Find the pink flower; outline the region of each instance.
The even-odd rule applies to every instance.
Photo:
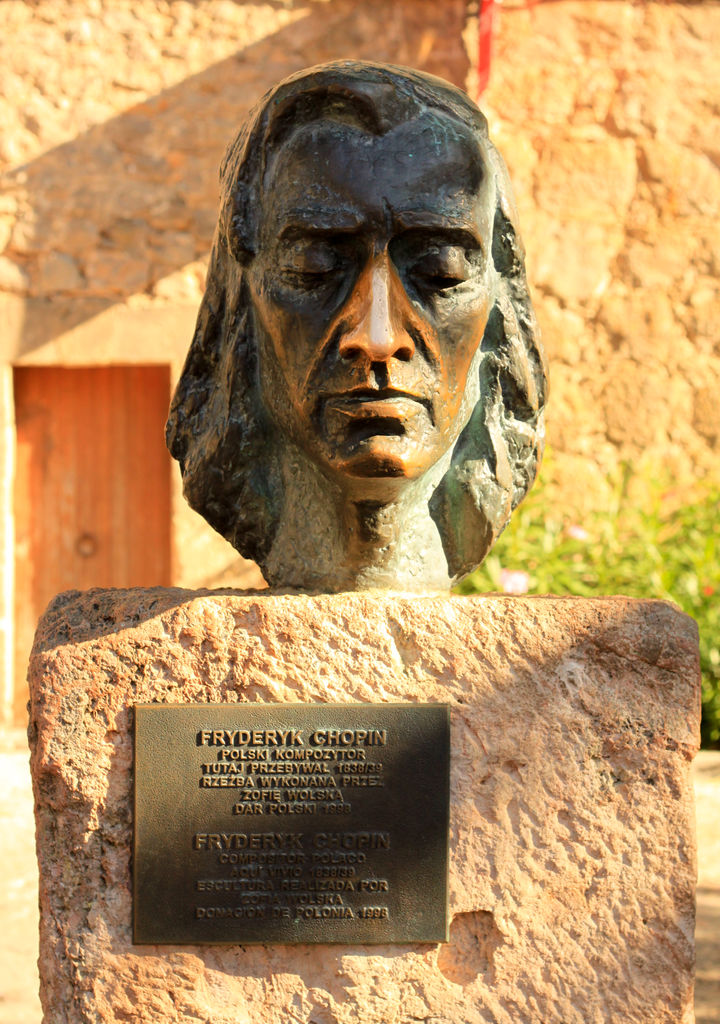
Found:
[[[529,574],[521,570],[501,569],[500,574],[500,582],[503,592],[508,594],[521,595],[527,593],[529,588]]]
[[[582,541],[587,541],[590,535],[584,528],[576,524],[572,524],[567,527],[566,532],[569,537],[575,540]]]

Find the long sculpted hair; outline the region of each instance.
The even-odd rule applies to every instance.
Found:
[[[431,498],[428,510],[440,533],[451,577],[460,578],[481,562],[534,481],[542,453],[544,435],[543,414],[547,385],[544,356],[527,288],[523,248],[506,167],[488,137],[486,118],[462,91],[441,80],[415,70],[361,62],[333,62],[295,74],[265,95],[228,149],[221,168],[221,208],[211,255],[206,289],[189,353],[171,406],[166,435],[170,454],[180,462],[186,499],[234,548],[263,566],[273,543],[284,504],[279,455],[286,442],[262,403],[256,329],[244,272],[257,250],[264,171],[269,157],[299,125],[319,120],[350,122],[378,136],[429,108],[469,128],[495,180],[496,198],[492,244],[494,300],[481,344],[479,400],[453,448],[449,468]]]

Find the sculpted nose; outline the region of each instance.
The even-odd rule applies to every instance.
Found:
[[[340,355],[346,359],[364,355],[372,362],[384,362],[394,358],[404,361],[410,360],[415,352],[415,344],[405,325],[402,310],[407,300],[401,283],[388,261],[385,259],[372,264],[362,275],[355,287],[348,312],[354,325],[342,336],[339,346]]]

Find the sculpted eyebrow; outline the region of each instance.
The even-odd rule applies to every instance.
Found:
[[[418,231],[457,240],[458,243],[482,248],[482,239],[479,233],[479,228],[472,217],[464,216],[462,212],[457,210],[445,212],[416,208],[395,211],[393,217],[396,227],[401,231],[411,232]]]
[[[289,211],[281,220],[282,226],[279,233],[281,239],[293,238],[298,236],[335,234],[356,232],[362,227],[363,219],[360,214],[350,211],[325,208],[305,208]]]
[[[484,249],[483,242],[474,227],[463,223],[453,223],[432,221],[422,222],[417,222],[413,219],[411,223],[406,225],[401,223],[401,229],[399,233],[402,237],[411,238],[415,236],[421,236],[441,243],[461,246],[466,249]]]

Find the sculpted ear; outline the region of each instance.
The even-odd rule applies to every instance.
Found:
[[[504,369],[500,377],[506,411],[516,420],[527,421],[535,419],[543,408],[547,397],[547,364],[528,288],[525,266],[525,249],[517,227],[518,217],[514,196],[505,164],[496,149],[489,143],[488,154],[495,172],[497,189],[492,244],[492,258],[498,277],[497,299],[482,346],[496,353]]]
[[[488,160],[496,180],[496,204],[493,229],[492,258],[496,276],[495,300],[489,315],[481,346],[480,377],[480,400],[455,446],[451,466],[430,502],[430,512],[437,525],[452,576],[459,578],[474,569],[483,559],[534,480],[543,449],[543,415],[547,386],[545,361],[526,280],[524,250],[517,226],[517,213],[506,167],[492,144],[486,143]]]
[[[216,384],[227,302],[226,255],[222,253],[223,245],[216,239],[212,252],[205,293],[199,311],[194,334],[184,367],[173,397],[166,426],[166,443],[171,455],[180,463],[183,473],[192,447],[203,433],[203,424],[206,418]]]
[[[255,254],[260,200],[258,184],[262,176],[262,137],[266,129],[268,112],[259,112],[246,123],[226,151],[220,169],[220,185],[221,197],[218,226],[218,238],[225,240],[228,253],[243,268]]]
[[[496,188],[496,204],[493,229],[492,256],[495,269],[502,278],[511,279],[522,275],[524,284],[524,270],[525,250],[518,229],[518,215],[513,191],[504,162],[493,146],[488,143],[488,150],[491,164],[495,172]]]
[[[257,203],[256,189],[252,189],[246,182],[241,180],[236,182],[228,190],[228,194],[220,214],[220,229],[227,240],[228,247],[233,257],[241,267],[245,267],[255,254],[256,246],[254,242],[256,227],[254,222]]]

